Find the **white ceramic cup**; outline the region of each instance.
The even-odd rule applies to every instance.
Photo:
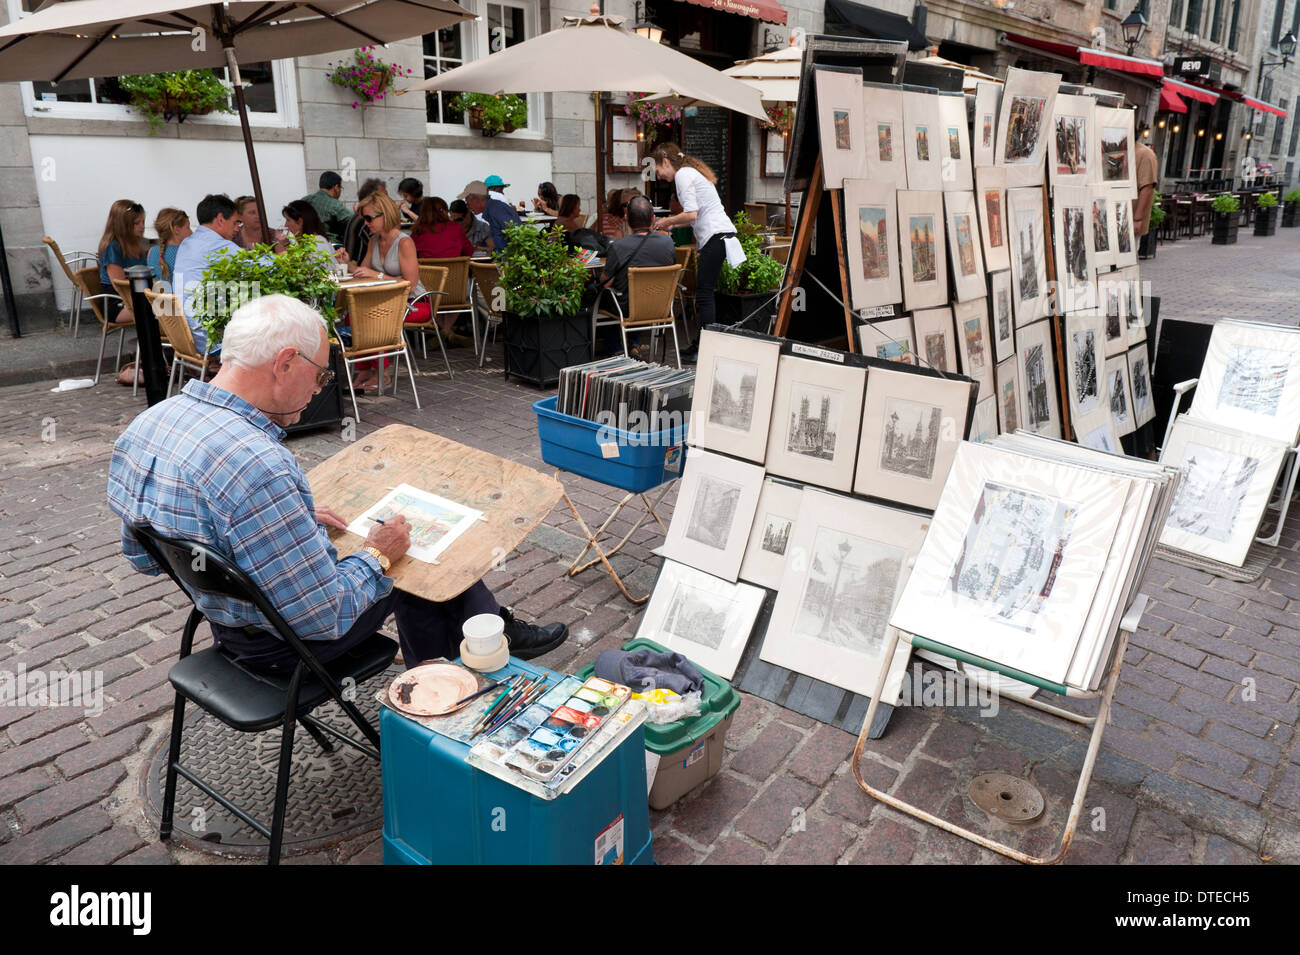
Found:
[[[504,637],[504,619],[498,614],[480,614],[472,617],[464,622],[462,630],[469,651],[478,656],[485,656],[496,652],[502,644]]]

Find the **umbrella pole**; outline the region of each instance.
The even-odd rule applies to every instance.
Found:
[[[271,227],[267,216],[251,134],[247,108],[242,84],[242,80],[236,60],[233,45],[226,43],[224,50],[233,85],[234,91],[254,194],[263,236],[269,235]]]
[[[605,165],[603,153],[604,135],[601,93],[597,91],[592,93],[595,105],[595,127],[596,195],[597,229],[599,230],[600,217],[604,215],[605,187]]]

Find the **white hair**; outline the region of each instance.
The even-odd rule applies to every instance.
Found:
[[[222,362],[230,362],[251,368],[267,365],[283,348],[292,348],[312,357],[320,347],[325,324],[321,315],[311,307],[287,295],[272,294],[254,298],[233,313],[223,335],[220,355]]]

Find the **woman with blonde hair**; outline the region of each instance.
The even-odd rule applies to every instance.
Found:
[[[147,255],[147,263],[153,271],[155,280],[162,280],[170,282],[178,248],[183,240],[192,234],[189,216],[182,210],[171,207],[165,207],[158,212],[155,218],[154,227],[158,237],[158,243],[150,249]]]
[[[119,199],[112,204],[98,248],[100,271],[101,292],[112,296],[116,295],[112,279],[126,279],[125,268],[147,264],[146,248],[143,239],[145,224],[145,209],[133,200]],[[106,308],[106,319],[114,322],[124,306],[120,299],[109,298],[103,300]]]
[[[735,242],[732,258],[739,247],[734,225],[726,213],[716,188],[717,177],[707,164],[695,157],[685,154],[677,144],[666,141],[652,151],[657,178],[673,183],[682,212],[655,221],[655,230],[668,231],[677,226],[690,224],[693,229],[697,250],[697,275],[696,306],[701,329],[716,321],[715,290],[728,245]]]

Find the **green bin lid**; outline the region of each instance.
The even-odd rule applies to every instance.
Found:
[[[692,744],[706,735],[720,722],[731,716],[740,704],[740,697],[729,682],[698,666],[706,684],[701,693],[701,713],[697,716],[664,724],[644,723],[646,749],[661,756],[669,754]],[[647,649],[659,652],[672,652],[665,647],[649,639],[637,638],[623,645],[623,651]],[[574,675],[585,681],[594,674],[594,665],[588,665]]]

